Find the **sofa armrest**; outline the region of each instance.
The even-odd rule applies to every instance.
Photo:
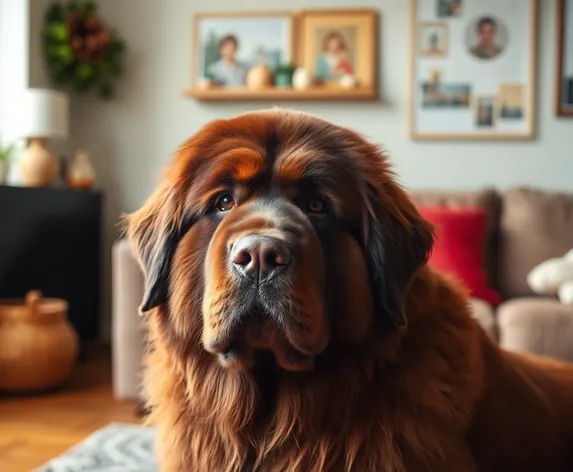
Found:
[[[143,295],[144,283],[143,276],[138,263],[132,254],[129,244],[124,238],[115,242],[112,249],[112,346],[113,368],[113,391],[115,398],[139,400],[140,394],[140,381],[144,348],[144,333],[139,310]]]
[[[510,300],[502,304],[498,309],[497,315],[500,334],[500,345],[507,350],[535,354],[572,362],[573,358],[573,306],[563,305],[556,299],[541,297],[524,297]]]

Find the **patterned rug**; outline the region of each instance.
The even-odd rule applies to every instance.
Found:
[[[111,423],[111,424],[93,433],[84,440],[62,455],[45,464],[33,472],[157,472],[158,466],[153,453],[154,443],[154,433],[152,428],[120,423]]]

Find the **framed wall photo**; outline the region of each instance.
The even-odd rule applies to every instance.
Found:
[[[306,10],[299,13],[297,23],[298,49],[297,54],[299,65],[309,70],[314,77],[322,84],[337,86],[344,77],[350,77],[355,81],[358,88],[369,90],[375,90],[376,86],[377,50],[378,33],[376,12],[372,10]]]
[[[293,15],[289,12],[269,12],[217,13],[195,14],[195,21],[193,86],[203,80],[208,79],[221,87],[233,89],[245,88],[248,72],[257,65],[263,63],[272,68],[292,62],[294,57],[293,36]]]
[[[536,34],[537,0],[524,0],[520,8],[515,8],[515,0],[411,0],[411,49],[409,99],[409,132],[412,139],[472,140],[477,139],[532,139],[535,131],[536,53]]]
[[[566,116],[573,117],[573,0],[557,0],[557,61],[555,91],[555,112],[557,116]]]

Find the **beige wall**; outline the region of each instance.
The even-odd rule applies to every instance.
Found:
[[[489,184],[502,188],[515,185],[533,185],[555,189],[573,188],[573,158],[570,145],[573,122],[554,118],[552,112],[555,48],[554,28],[556,0],[541,0],[540,14],[537,140],[532,142],[418,143],[409,140],[406,130],[406,85],[408,81],[409,20],[409,2],[405,0],[364,0],[358,4],[349,0],[292,0],[288,1],[248,0],[240,2],[233,0],[99,0],[100,11],[125,38],[129,46],[125,76],[118,90],[118,97],[109,104],[92,98],[77,98],[72,101],[71,148],[81,146],[91,150],[97,168],[99,184],[105,189],[107,244],[118,235],[114,227],[121,212],[134,210],[152,190],[157,175],[178,145],[208,120],[274,104],[243,103],[203,104],[184,97],[181,91],[190,83],[192,19],[194,11],[235,10],[240,7],[255,10],[268,9],[321,7],[328,8],[355,6],[377,7],[381,13],[380,79],[384,102],[364,104],[308,103],[282,104],[308,111],[356,129],[382,144],[390,153],[401,180],[406,186],[416,188],[473,188]],[[32,85],[45,83],[38,49],[33,40],[30,73]],[[40,22],[46,0],[32,0],[32,22]],[[516,4],[526,4],[525,0],[516,0]]]

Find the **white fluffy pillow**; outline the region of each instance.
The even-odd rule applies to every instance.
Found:
[[[573,281],[573,251],[569,251],[566,256],[559,258],[555,258],[547,260],[538,265],[528,274],[527,283],[534,292],[545,295],[558,295],[561,285],[569,281]],[[565,289],[566,292],[572,289]]]
[[[565,282],[560,286],[558,294],[561,304],[573,305],[573,280]]]

